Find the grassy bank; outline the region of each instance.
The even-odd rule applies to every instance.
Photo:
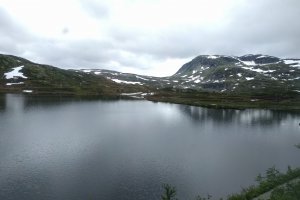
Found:
[[[180,104],[213,108],[223,108],[238,109],[257,108],[262,109],[281,110],[300,111],[300,95],[294,94],[284,94],[280,95],[268,94],[243,94],[225,93],[203,92],[172,92],[160,91],[154,95],[147,97],[148,100],[156,102],[166,102]]]

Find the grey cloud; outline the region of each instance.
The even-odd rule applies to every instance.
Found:
[[[300,41],[299,37],[300,33],[300,27],[298,21],[300,14],[299,10],[300,6],[300,2],[295,0],[279,1],[281,0],[272,0],[260,1],[252,1],[242,6],[241,9],[236,11],[232,17],[232,20],[223,32],[225,34],[218,37],[225,36],[229,41],[233,41],[232,49],[237,50],[241,53],[238,54],[249,53],[253,53],[250,51],[261,51],[268,54],[285,57],[294,56],[300,56],[300,50],[293,48],[300,45]]]
[[[148,33],[147,31],[133,30],[128,30],[120,28],[115,28],[109,33],[113,38],[115,42],[122,50],[131,52],[131,53],[144,55],[151,56],[156,59],[177,58],[184,58],[189,57],[193,54],[197,54],[202,45],[202,40],[208,35],[208,31],[196,29],[184,30],[177,29],[154,31],[154,33]]]
[[[167,27],[160,30],[152,30],[130,29],[125,25],[121,26],[117,25],[111,25],[111,29],[107,30],[107,37],[97,39],[65,40],[61,39],[51,40],[31,35],[8,15],[5,10],[0,8],[0,41],[1,51],[25,57],[37,62],[50,64],[61,67],[70,68],[98,67],[101,68],[116,69],[116,67],[111,65],[111,61],[118,63],[122,66],[134,67],[143,70],[149,68],[149,63],[161,62],[169,58],[187,58],[196,56],[200,54],[210,54],[241,55],[251,53],[260,53],[283,57],[300,57],[300,26],[298,22],[300,18],[300,1],[296,0],[266,0],[264,1],[254,0],[245,2],[234,9],[221,26],[215,26],[205,27],[197,25],[173,28]],[[87,12],[103,20],[109,15],[109,9],[93,0],[87,1],[81,1]],[[174,66],[175,69],[181,66]],[[122,71],[122,67],[117,69]]]
[[[143,32],[139,30],[128,30],[125,28],[119,27],[112,30],[111,34],[120,44],[120,48],[138,54],[142,54],[151,55],[157,59],[174,58],[183,58],[196,56],[199,54],[214,54],[239,55],[251,53],[261,53],[284,57],[300,57],[300,51],[298,47],[300,44],[300,27],[298,21],[300,18],[300,1],[292,0],[283,1],[277,0],[257,1],[247,1],[235,10],[233,10],[228,23],[222,27],[209,28],[207,27],[178,27],[178,29],[161,30],[159,31],[154,30],[152,33]]]
[[[109,43],[99,41],[95,40],[88,40],[90,39],[82,40],[65,41],[49,40],[44,39],[33,44],[32,43],[31,49],[33,53],[29,57],[35,57],[41,62],[51,63],[57,66],[69,68],[75,68],[88,67],[99,66],[104,63],[108,62],[115,55]]]
[[[0,33],[0,44],[1,48],[0,51],[5,52],[7,52],[11,54],[20,54],[24,51],[23,44],[27,44],[32,39],[29,33],[20,25],[14,21],[4,8],[0,7],[0,28],[1,26]]]
[[[109,16],[109,8],[102,2],[95,0],[80,0],[81,5],[86,12],[93,17],[98,18],[105,18]]]
[[[132,49],[127,46],[122,46],[119,41],[113,38],[109,38],[105,40],[101,39],[61,40],[52,40],[31,34],[24,29],[17,21],[13,20],[10,16],[4,9],[0,9],[0,43],[1,47],[0,51],[3,53],[12,54],[30,59],[35,62],[48,64],[64,68],[87,68],[91,67],[100,68],[115,69],[115,66],[110,66],[111,61],[118,63],[122,66],[126,66],[144,69],[149,68],[147,60],[155,58],[149,54],[146,50],[144,55],[142,49],[134,48]],[[127,57],[123,52],[130,54],[131,56]],[[132,44],[135,42],[133,39]]]
[[[107,69],[116,70],[116,66],[110,65],[111,61],[118,63],[122,66],[127,66],[139,68],[144,68],[143,60],[144,56],[139,56],[135,54],[128,56],[124,55],[124,53],[130,54],[130,52],[126,52],[120,49],[111,42],[107,41],[102,41],[93,39],[89,39],[73,41],[68,42],[64,41],[48,40],[43,39],[37,42],[30,45],[31,52],[26,55],[31,58],[36,62],[53,64],[52,65],[64,68],[103,68]]]

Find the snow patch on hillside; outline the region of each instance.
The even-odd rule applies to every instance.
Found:
[[[299,60],[295,60],[289,59],[291,60],[288,59],[283,61],[285,62],[283,63],[288,64],[299,64]]]
[[[148,81],[150,80],[139,76],[136,76],[136,78],[141,79],[147,81]]]
[[[34,91],[32,90],[23,90],[23,93],[32,93]]]
[[[208,56],[206,57],[210,59],[216,59],[220,57],[218,56],[212,55],[210,55]]]
[[[135,92],[136,93],[122,93],[119,95],[124,96],[125,96],[138,99],[145,99],[146,96],[151,96],[155,94],[156,93],[151,92],[151,93]]]
[[[244,61],[237,58],[236,59],[240,62],[235,64],[238,66],[241,66],[241,64],[248,66],[264,66],[272,64],[277,64],[281,62],[282,61],[274,62],[266,63],[262,64],[258,64],[254,61]],[[261,56],[257,58],[263,58],[268,57],[270,56]]]
[[[11,79],[16,77],[18,78],[22,78],[27,79],[27,77],[22,74],[24,73],[20,72],[23,68],[25,66],[20,66],[18,67],[13,68],[13,71],[8,72],[4,74],[6,79]]]
[[[300,68],[300,60],[296,60],[288,59],[283,61],[285,62],[283,63],[290,65],[292,67],[296,67]]]
[[[261,73],[271,73],[277,71],[275,70],[264,70],[259,68],[249,67],[241,67],[244,69],[256,72]]]
[[[17,83],[6,83],[7,86],[16,85],[20,85],[25,83],[23,82],[19,82]]]
[[[269,56],[262,55],[258,57],[257,58],[257,59],[262,58],[271,57]]]
[[[141,82],[127,81],[116,79],[110,79],[113,81],[117,83],[131,84],[136,84],[143,85]]]
[[[241,62],[245,65],[250,66],[256,65],[257,64],[253,61],[242,61],[240,59],[240,63]]]

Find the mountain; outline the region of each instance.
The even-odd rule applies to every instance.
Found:
[[[156,77],[133,74],[101,69],[96,69],[66,70],[47,65],[38,64],[22,58],[10,55],[0,55],[0,92],[19,92],[37,94],[60,94],[65,95],[130,97],[139,98],[144,98],[154,101],[162,101],[205,106],[209,105],[225,107],[243,108],[248,107],[268,107],[277,108],[280,103],[282,108],[295,108],[300,110],[300,59],[284,59],[260,54],[254,55],[235,56],[215,55],[202,55],[195,58],[181,67],[174,75],[167,77]]]
[[[125,87],[110,80],[105,77],[74,70],[66,70],[51,66],[48,65],[38,64],[22,58],[10,55],[0,55],[0,92],[20,92],[40,94],[61,94],[92,95],[115,96],[123,92],[127,92],[139,90],[145,91],[145,87],[141,86],[133,86],[127,85]]]
[[[158,89],[166,88],[181,89],[181,90],[188,89],[203,91],[228,92],[259,92],[288,91],[300,92],[300,59],[281,59],[276,57],[258,54],[259,55],[250,55],[252,54],[239,57],[235,56],[207,55],[202,55],[195,58],[191,61],[185,64],[172,76],[160,78],[148,76],[143,76],[134,74],[122,73],[114,71],[94,69],[96,70],[81,70],[84,72],[91,74],[102,76],[117,83],[125,84],[129,85],[133,84],[140,85],[146,85]]]
[[[258,55],[247,55],[239,57],[235,56],[221,56],[217,55],[211,56],[199,56],[182,66],[173,77],[177,77],[180,81],[182,87],[220,91],[223,92],[227,91],[232,92],[258,91],[260,90],[264,91],[273,88],[279,88],[297,91],[300,87],[300,59],[281,59],[276,57],[263,55]]]

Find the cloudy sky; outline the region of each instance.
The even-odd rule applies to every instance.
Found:
[[[166,76],[175,73],[181,65],[198,55],[203,54],[243,55],[250,53],[259,53],[288,58],[292,57],[300,58],[300,0],[295,0],[0,0],[0,53],[11,54],[23,57],[39,63],[49,64],[63,68],[102,68],[120,71],[159,76]]]

